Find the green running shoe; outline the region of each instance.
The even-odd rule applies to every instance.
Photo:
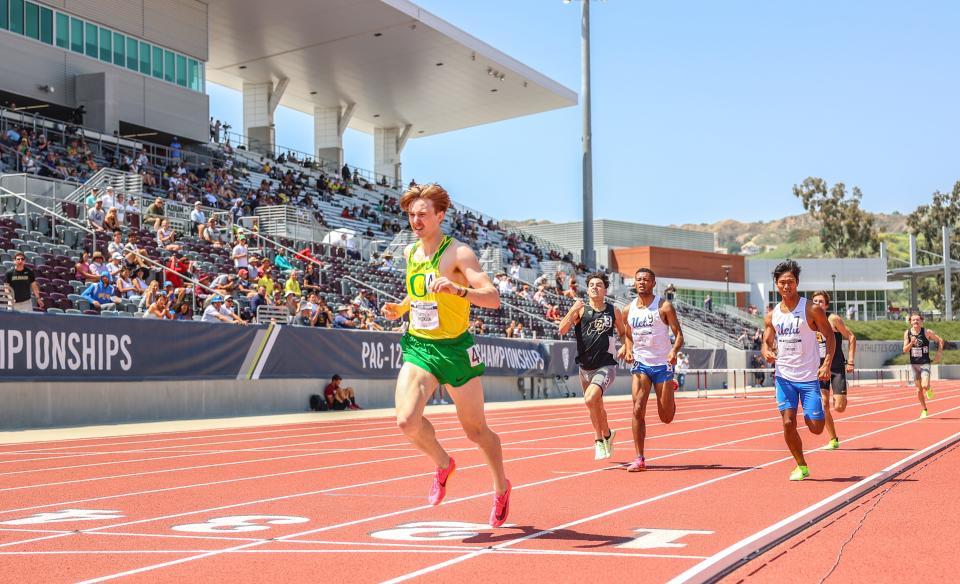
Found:
[[[929,399],[933,399],[934,397],[934,393],[931,387],[926,390],[926,398]]]
[[[801,481],[809,476],[809,470],[807,466],[797,466],[790,474],[789,480],[794,481]]]
[[[826,450],[835,450],[839,448],[839,440],[835,438],[833,440],[832,438],[824,448]]]
[[[928,417],[928,413],[927,409],[923,409],[921,412],[920,417],[920,419],[925,419]]]

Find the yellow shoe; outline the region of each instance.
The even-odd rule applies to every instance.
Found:
[[[794,481],[801,481],[809,476],[809,470],[807,466],[798,466],[790,473],[789,480]]]
[[[928,417],[928,413],[927,409],[923,409],[921,412],[920,417],[920,419],[925,419]]]
[[[832,438],[824,448],[826,450],[834,450],[839,448],[839,440],[835,438],[833,440]]]
[[[934,397],[934,393],[931,387],[926,390],[926,398],[929,399],[933,399]]]

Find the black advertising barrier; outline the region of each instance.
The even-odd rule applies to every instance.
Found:
[[[548,357],[548,375],[578,376],[578,366],[575,361],[576,355],[576,343],[571,341],[546,341]],[[683,353],[689,356],[690,369],[702,369],[725,368],[727,364],[726,350],[690,348],[692,349],[682,349]],[[629,373],[630,365],[620,361],[618,368],[618,375],[625,375]]]
[[[138,319],[0,312],[0,381],[64,379],[84,381],[126,381],[194,379],[268,379],[328,378],[336,373],[348,378],[385,379],[395,378],[403,362],[397,333],[291,327],[241,326],[220,323],[178,322]],[[479,336],[474,339],[489,376],[545,376],[577,374],[575,342],[567,341],[542,341]],[[727,354],[721,350],[689,349],[691,368],[725,368]]]
[[[316,329],[287,326],[283,328],[270,349],[266,362],[259,374],[259,378],[297,378],[306,377],[327,378],[335,374],[350,378],[381,379],[395,378],[402,364],[399,333]],[[544,375],[548,370],[546,347],[541,342],[478,336],[475,341],[485,365],[487,375],[507,376]]]
[[[236,378],[257,332],[257,327],[243,327],[194,322],[178,322],[115,317],[71,316],[30,313],[0,312],[0,380],[7,381],[66,379],[78,381],[121,380]]]

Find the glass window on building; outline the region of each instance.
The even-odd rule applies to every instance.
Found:
[[[714,308],[723,304],[736,306],[736,296],[734,292],[729,292],[714,290],[694,290],[693,289],[677,289],[677,298],[681,301],[698,308],[704,308],[704,302],[707,295],[711,296]]]
[[[138,48],[139,44],[136,39],[128,37],[127,40],[127,46],[126,50],[127,56],[127,68],[134,71],[138,71],[139,67]]]
[[[189,88],[195,91],[202,91],[202,83],[200,77],[199,62],[191,58],[188,63],[188,80]]]
[[[171,51],[163,51],[164,65],[164,80],[171,83],[175,82],[175,73],[176,69],[175,58],[175,54]]]
[[[85,54],[89,57],[98,58],[99,54],[98,49],[98,28],[95,24],[85,23]]]
[[[71,50],[78,53],[84,53],[84,25],[83,21],[76,18],[70,17],[70,36]]]
[[[40,9],[40,40],[47,44],[53,44],[53,12],[50,8],[42,7]]]
[[[22,35],[24,31],[24,0],[9,0],[9,30]]]
[[[9,29],[9,0],[0,0],[0,29],[5,30]]]
[[[39,7],[36,3],[29,2],[24,3],[24,31],[25,35],[32,39],[39,40],[40,36],[39,17]]]
[[[126,39],[122,34],[114,32],[113,35],[113,63],[120,67],[125,67],[125,53]]]
[[[100,28],[100,41],[99,45],[100,55],[100,59],[111,64],[113,60],[113,44],[112,46],[113,35],[112,31],[105,28]]]
[[[145,75],[150,75],[151,53],[151,48],[149,44],[141,41],[139,45],[140,72]]]
[[[65,49],[69,49],[70,22],[69,17],[65,14],[57,12],[56,14],[55,41],[56,46]]]
[[[163,48],[153,46],[152,49],[152,76],[161,80],[163,77],[163,68],[164,64],[163,57]]]
[[[177,76],[176,81],[178,85],[186,87],[187,85],[187,60],[185,56],[180,55],[176,55],[176,62]]]

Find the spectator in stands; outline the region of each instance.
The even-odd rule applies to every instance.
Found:
[[[227,297],[231,296],[238,288],[236,277],[231,274],[221,274],[214,278],[210,286],[214,291],[216,293],[222,296]]]
[[[94,206],[97,200],[99,200],[99,187],[92,187],[88,192],[84,200],[85,206],[88,210]]]
[[[99,251],[94,251],[92,255],[92,262],[90,265],[90,271],[96,274],[96,279],[92,282],[99,282],[99,276],[106,272],[109,276],[109,271],[105,263],[103,254]]]
[[[300,308],[298,313],[292,321],[293,326],[310,327],[314,326],[315,315],[309,303],[303,303]]]
[[[116,278],[116,283],[117,293],[119,297],[136,302],[139,302],[141,296],[136,293],[136,288],[134,285],[129,273],[129,269],[125,266],[120,269],[120,270]]]
[[[179,288],[184,287],[184,277],[191,278],[194,271],[194,265],[192,261],[188,259],[184,253],[180,251],[174,251],[165,264],[164,276],[164,280],[171,282],[174,287]]]
[[[108,252],[111,256],[116,253],[122,253],[124,250],[124,245],[122,241],[122,232],[119,230],[113,230],[113,237],[112,241],[108,245]]]
[[[351,409],[355,410],[362,409],[356,404],[355,393],[352,387],[340,388],[340,383],[342,379],[341,375],[335,374],[332,378],[331,383],[326,386],[324,392],[324,396],[330,410],[342,410]]]
[[[13,310],[20,312],[32,312],[31,296],[36,299],[38,308],[43,309],[44,303],[40,293],[39,286],[35,280],[35,274],[32,268],[26,265],[26,258],[24,253],[17,251],[14,256],[14,267],[7,272],[4,287],[13,300]]]
[[[261,270],[260,276],[256,281],[257,285],[265,288],[267,299],[272,298],[276,287],[276,285],[272,277],[271,272],[269,270]]]
[[[527,338],[529,334],[526,330],[522,322],[523,321],[517,321],[513,331],[513,338]]]
[[[202,237],[207,219],[202,209],[201,202],[198,201],[194,203],[190,216],[194,229],[196,232],[198,237]]]
[[[353,304],[359,307],[364,312],[371,312],[375,310],[374,303],[370,297],[368,291],[361,287],[358,291],[357,295],[353,300]]]
[[[750,346],[750,338],[749,331],[743,329],[740,335],[737,337],[736,342],[741,348],[746,349]]]
[[[241,234],[237,237],[237,242],[231,253],[231,257],[233,260],[235,268],[248,267],[248,250],[245,244],[246,244],[245,236]]]
[[[560,313],[558,304],[550,304],[545,316],[546,319],[555,322],[559,322],[563,317]]]
[[[333,321],[333,328],[357,328],[352,314],[350,314],[350,307],[345,305],[339,305],[337,308],[336,314]]]
[[[108,209],[103,220],[102,226],[105,231],[112,231],[120,229],[121,225],[117,208],[116,207]]]
[[[108,272],[112,280],[115,280],[117,276],[120,272],[123,267],[122,263],[123,261],[123,256],[119,253],[115,253],[110,256],[110,259],[106,266]]]
[[[117,295],[116,288],[112,285],[109,273],[101,273],[99,281],[88,286],[81,295],[90,302],[91,306],[96,310],[113,310],[117,304],[123,300]]]
[[[471,324],[469,328],[470,332],[475,335],[481,335],[485,334],[485,325],[482,319],[476,318]]]
[[[153,228],[155,231],[160,229],[161,223],[164,220],[165,214],[164,202],[162,198],[158,197],[154,201],[146,210],[144,217],[144,223],[153,222]]]
[[[177,251],[181,248],[176,242],[176,233],[170,226],[168,219],[162,219],[160,227],[157,231],[157,243],[160,248],[169,251]]]
[[[145,276],[147,271],[144,267],[137,266],[135,270],[131,282],[134,289],[134,294],[140,299],[146,292],[148,286],[145,280]],[[156,281],[152,282],[156,284]]]
[[[224,312],[224,300],[222,296],[218,295],[214,295],[210,300],[210,302],[204,310],[201,320],[203,322],[219,322],[230,323],[235,321]]]
[[[103,204],[103,208],[108,211],[116,206],[116,198],[114,188],[111,186],[107,186],[105,194],[100,198]]]
[[[712,312],[713,304],[713,300],[711,295],[707,294],[704,299],[704,309],[708,311],[708,312]]]
[[[285,282],[284,287],[285,296],[291,293],[298,298],[303,295],[299,280],[298,281],[299,271],[291,269],[287,279]]]
[[[576,280],[571,277],[570,280],[569,288],[563,291],[561,296],[572,299],[577,299],[579,296],[579,292]]]
[[[753,350],[760,350],[762,342],[762,337],[763,333],[759,326],[754,332],[752,336],[752,346]]]
[[[285,256],[283,250],[281,250],[274,256],[274,265],[284,274],[295,269],[293,266]]]
[[[316,265],[312,262],[307,262],[306,269],[303,279],[302,288],[305,293],[316,292],[320,292],[320,278],[317,272]]]
[[[371,331],[383,331],[384,327],[379,324],[375,321],[375,315],[371,312],[367,312],[363,317],[363,322],[358,328]]]
[[[529,285],[524,283],[521,287],[517,295],[525,300],[531,300],[531,295]]]
[[[253,313],[256,314],[257,308],[263,305],[269,305],[270,303],[265,287],[261,285],[257,287],[257,292],[250,297],[250,307]]]
[[[121,253],[123,253],[126,261],[132,266],[136,266],[142,269],[147,273],[152,269],[148,261],[148,255],[146,249],[139,246],[139,235],[135,232],[131,231],[128,237],[128,242],[124,245]]]
[[[87,211],[87,223],[90,228],[96,232],[104,232],[104,220],[106,216],[101,199],[94,202],[94,206]]]
[[[511,320],[510,324],[506,327],[505,332],[505,338],[513,338],[516,336],[515,333],[518,324],[516,320]]]
[[[222,309],[222,313],[230,318],[236,324],[246,325],[248,323],[238,315],[239,308],[233,297],[229,296],[224,299],[224,303]]]
[[[393,258],[392,254],[388,253],[384,253],[382,257],[382,262],[379,269],[381,271],[392,271],[394,268]]]
[[[116,195],[116,205],[112,208],[116,209],[116,213],[118,221],[122,225],[126,224],[128,210],[128,206],[125,202],[124,195],[121,193]],[[134,209],[134,213],[137,211]]]
[[[178,138],[175,135],[170,145],[171,154],[171,158],[178,159],[182,158],[182,144],[180,143]]]
[[[91,270],[90,253],[84,250],[78,262],[76,262],[74,271],[76,279],[81,281],[84,283],[91,283],[99,280],[99,272]]]
[[[183,302],[173,307],[172,313],[172,317],[174,320],[187,321],[192,321],[193,317],[192,310],[189,303]]]
[[[324,328],[331,328],[335,317],[333,313],[323,297],[318,297],[314,302],[316,305],[316,318],[314,326]]]
[[[218,228],[216,219],[214,217],[210,217],[201,232],[201,238],[205,241],[211,244],[214,249],[222,249],[223,241],[223,236],[221,232]]]
[[[156,294],[155,299],[149,305],[143,316],[146,319],[173,319],[174,316],[169,309],[168,298],[165,294]],[[157,283],[155,281],[150,285],[152,286]]]

